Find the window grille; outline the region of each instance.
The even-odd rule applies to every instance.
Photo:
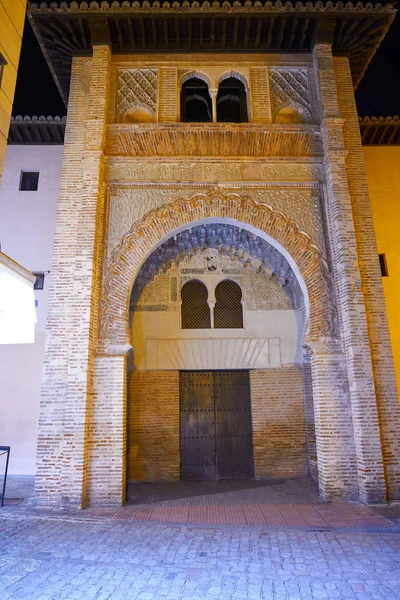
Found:
[[[205,285],[201,282],[197,280],[191,280],[184,284],[181,291],[181,297],[182,301],[181,310],[181,315],[182,329],[205,329],[211,327],[210,309],[207,302],[208,298],[208,291]]]
[[[229,280],[224,280],[217,285],[215,292],[216,302],[214,310],[214,328],[243,328],[243,309],[241,301],[242,299],[242,292],[240,287],[236,282]]]

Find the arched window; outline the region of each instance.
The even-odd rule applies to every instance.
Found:
[[[201,329],[210,328],[211,326],[210,308],[207,302],[208,298],[208,291],[205,285],[201,282],[197,280],[191,280],[184,284],[181,290],[181,298],[182,302],[181,307],[181,317],[182,329]]]
[[[207,83],[196,77],[192,77],[185,82],[182,86],[181,95],[181,122],[212,122],[212,105]]]
[[[243,309],[241,301],[242,299],[242,292],[240,287],[236,282],[229,280],[224,280],[217,285],[215,292],[216,303],[214,310],[214,328],[243,328]]]
[[[244,84],[235,77],[229,77],[221,82],[218,89],[217,102],[217,122],[234,122],[239,123],[248,121],[247,103],[246,90]]]

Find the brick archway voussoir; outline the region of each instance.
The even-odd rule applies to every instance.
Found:
[[[308,327],[307,338],[316,340],[330,335],[330,307],[329,288],[325,275],[321,251],[313,244],[310,236],[300,229],[298,225],[271,207],[257,202],[250,197],[223,193],[217,189],[205,194],[197,194],[189,198],[180,198],[174,202],[149,211],[140,221],[135,222],[115,249],[106,270],[103,285],[100,315],[100,347],[105,350],[110,346],[125,346],[130,344],[129,317],[129,297],[134,280],[143,263],[151,252],[168,237],[181,228],[206,219],[229,219],[262,231],[283,247],[291,257],[299,270],[308,292],[310,314]]]

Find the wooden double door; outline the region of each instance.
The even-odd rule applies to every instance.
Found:
[[[249,376],[248,371],[181,371],[180,376],[180,444],[181,480],[202,480],[214,481],[220,479],[252,479],[254,475],[254,468]]]

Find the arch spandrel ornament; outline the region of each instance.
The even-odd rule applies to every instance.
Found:
[[[268,205],[257,202],[251,197],[231,193],[225,194],[219,187],[206,193],[196,194],[189,198],[179,198],[174,202],[149,211],[140,221],[136,221],[123,237],[114,250],[106,269],[103,284],[100,317],[100,335],[99,352],[108,352],[109,347],[125,347],[130,342],[129,319],[129,300],[132,286],[141,266],[149,254],[168,237],[184,227],[210,219],[224,220],[255,229],[264,234],[281,246],[291,259],[291,263],[300,274],[306,288],[309,302],[309,317],[306,338],[311,341],[331,336],[334,329],[335,315],[336,311],[327,277],[328,270],[322,251],[313,243],[309,234],[301,230],[296,223]]]

